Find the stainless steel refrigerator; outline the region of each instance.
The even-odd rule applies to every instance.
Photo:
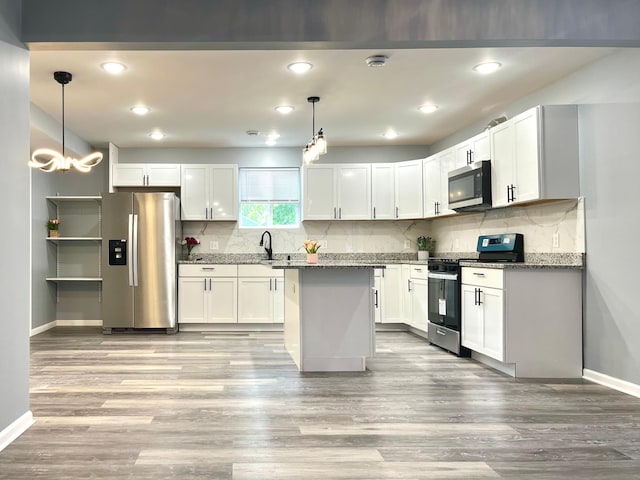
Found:
[[[167,329],[167,333],[175,333],[177,329],[177,303],[176,280],[177,260],[181,247],[181,229],[179,200],[174,193],[154,193],[123,192],[102,194],[102,267],[103,289],[102,307],[103,333],[111,333],[112,329],[150,328]]]

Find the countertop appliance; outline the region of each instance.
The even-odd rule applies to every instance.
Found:
[[[439,346],[459,356],[470,356],[470,351],[466,348],[461,346],[461,307],[460,268],[458,259],[442,258],[429,258],[428,265],[428,333],[429,342]]]
[[[132,329],[164,328],[169,333],[175,333],[177,329],[176,265],[182,237],[179,200],[174,193],[154,193],[121,192],[104,194],[102,198],[103,217],[102,222],[102,262],[103,294],[102,305],[103,333],[111,333],[113,328]]]
[[[473,163],[452,171],[448,172],[448,208],[458,211],[482,211],[491,208],[492,204],[491,177],[491,162],[487,160]]]

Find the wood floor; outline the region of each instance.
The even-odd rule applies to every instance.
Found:
[[[183,479],[510,479],[640,479],[640,400],[587,382],[516,381],[467,359],[458,359],[405,332],[378,333],[378,356],[368,361],[368,372],[344,374],[299,374],[284,349],[281,333],[242,333],[119,334],[104,337],[97,328],[58,328],[31,338],[31,407],[37,423],[0,454],[0,479]]]

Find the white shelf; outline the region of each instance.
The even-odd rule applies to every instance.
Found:
[[[46,240],[56,243],[61,242],[77,242],[86,241],[97,242],[102,240],[102,237],[46,237]]]
[[[46,199],[51,202],[57,205],[57,204],[65,202],[81,202],[85,201],[90,202],[101,202],[102,198],[101,196],[47,196]]]
[[[102,282],[102,277],[47,277],[45,281],[58,282]]]

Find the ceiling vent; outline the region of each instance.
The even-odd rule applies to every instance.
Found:
[[[367,66],[372,67],[382,67],[386,65],[388,58],[387,56],[383,55],[374,55],[366,58],[366,62]]]

